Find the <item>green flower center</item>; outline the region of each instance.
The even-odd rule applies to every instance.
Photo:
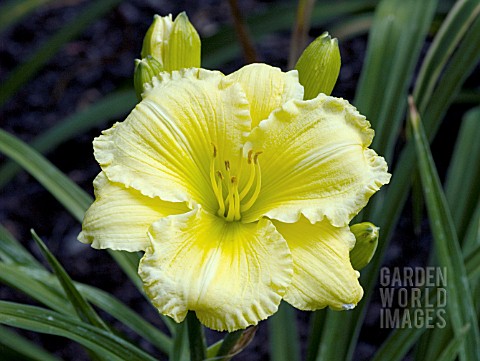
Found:
[[[217,148],[213,144],[213,158],[211,162],[210,173],[210,178],[212,187],[219,206],[217,213],[219,216],[230,222],[240,220],[242,212],[245,212],[251,208],[258,197],[261,187],[261,172],[258,157],[262,152],[254,152],[250,150],[246,161],[247,165],[247,170],[244,174],[244,164],[241,164],[237,174],[232,176],[231,172],[230,161],[226,160],[222,163],[217,156]],[[246,183],[241,183],[240,181],[243,174],[248,176]]]

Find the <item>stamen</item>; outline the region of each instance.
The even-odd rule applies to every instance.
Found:
[[[214,143],[212,141],[211,144],[213,147],[213,158],[216,158],[217,153],[217,149]]]
[[[222,182],[224,178],[221,172],[219,170],[217,173],[219,179],[218,180],[217,186],[218,190],[217,198],[219,205],[218,215],[223,217],[225,213],[225,205],[223,197],[223,189]]]
[[[239,190],[240,178],[244,172],[245,163],[241,162],[235,176],[231,176],[231,165],[229,160],[224,161],[225,172],[216,169],[217,146],[211,142],[213,149],[213,157],[210,168],[210,177],[213,190],[219,206],[217,214],[221,217],[224,217],[226,221],[237,221],[241,219],[241,213],[250,209],[258,197],[261,189],[261,176],[260,165],[258,160],[259,156],[262,152],[255,152],[252,150],[248,151],[247,162],[250,174],[248,179],[241,192]],[[242,201],[250,194],[251,194],[247,202],[242,205]],[[224,186],[228,193],[224,199]]]
[[[254,156],[254,163],[257,164],[258,160],[258,156],[264,152],[262,151],[258,152],[256,152]]]
[[[238,187],[237,178],[235,177],[231,177],[231,185],[229,188],[228,200],[229,206],[228,213],[226,217],[227,222],[228,221],[232,221],[235,219],[236,203],[238,203]],[[235,201],[237,198],[237,202]]]
[[[250,175],[246,185],[245,186],[240,194],[240,200],[243,200],[250,190],[252,186],[255,179],[255,166],[252,162],[251,151],[249,151],[248,158],[248,162],[251,166],[250,167]]]
[[[249,150],[248,155],[248,164],[251,164],[252,162],[252,158],[253,150],[251,150],[253,149]]]
[[[256,153],[255,153],[254,159],[255,169],[257,175],[255,188],[254,192],[251,197],[241,208],[241,212],[244,212],[248,210],[252,207],[254,203],[257,199],[261,189],[261,172],[260,165],[258,161],[258,155],[262,154],[260,152]]]

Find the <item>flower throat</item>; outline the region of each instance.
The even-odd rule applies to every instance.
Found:
[[[232,175],[229,161],[227,160],[222,163],[217,157],[217,147],[213,144],[213,157],[210,169],[210,176],[211,184],[219,206],[217,214],[230,222],[241,220],[241,214],[251,208],[258,197],[261,187],[261,172],[258,157],[262,152],[257,152],[249,151],[246,161],[249,175],[247,181],[240,190],[240,178],[242,175],[243,165],[242,163],[237,175]]]

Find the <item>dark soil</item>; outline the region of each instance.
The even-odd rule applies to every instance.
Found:
[[[91,25],[81,36],[65,45],[51,61],[0,110],[0,127],[28,142],[69,115],[97,101],[115,89],[132,85],[133,60],[139,56],[143,36],[155,13],[163,15],[185,10],[201,35],[206,36],[216,31],[220,25],[230,22],[227,2],[203,0],[199,1],[134,0],[125,1],[111,12]],[[81,227],[56,200],[28,174],[21,172],[1,191],[0,222],[36,256],[42,259],[30,236],[29,229],[33,228],[46,242],[53,253],[58,257],[73,279],[95,286],[111,293],[155,324],[163,328],[157,313],[141,296],[106,252],[94,250],[76,240]],[[6,79],[8,73],[24,60],[50,36],[74,19],[91,1],[66,0],[54,2],[29,16],[27,20],[8,29],[0,38],[0,81]],[[68,141],[49,154],[48,158],[62,171],[92,195],[92,180],[100,170],[93,157],[91,142],[101,131],[120,119],[111,119],[108,123]],[[412,232],[412,223],[408,211],[401,222],[386,261],[392,265],[422,265],[426,263],[430,242],[429,237],[423,237],[421,242]],[[364,57],[366,36],[350,41],[341,42],[342,70],[334,95],[352,100]],[[387,334],[378,328],[378,300],[375,300],[367,316],[355,360],[367,360]],[[87,360],[88,356],[79,345],[62,338],[22,332],[26,336],[64,360]],[[265,62],[286,68],[289,33],[280,33],[269,37],[256,48]],[[235,359],[241,360],[268,360],[267,324],[261,323],[256,336],[246,351]],[[271,1],[248,0],[240,3],[245,14],[261,13]],[[0,299],[17,301],[34,304],[31,300],[8,287],[0,285]],[[119,323],[105,316],[111,322],[148,351],[155,352],[152,346],[142,341],[128,330],[120,327]],[[297,312],[304,349],[309,313]],[[240,58],[219,70],[229,72],[241,66],[244,61]],[[326,29],[313,29],[311,36],[318,35]],[[210,341],[219,337],[216,333],[207,333]],[[5,162],[6,158],[0,155],[0,162]],[[161,359],[166,357],[153,353]]]

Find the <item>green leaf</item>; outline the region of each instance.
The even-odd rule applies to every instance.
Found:
[[[186,318],[187,327],[188,333],[188,337],[190,348],[190,353],[191,361],[203,361],[206,357],[206,348],[205,337],[203,327],[199,321],[194,311],[189,311]]]
[[[32,273],[45,273],[45,271],[40,269],[31,269],[31,273],[24,272],[24,267],[13,264],[7,264],[3,262],[0,262],[0,282],[19,290],[45,305],[59,312],[69,314],[73,312],[73,310],[68,303],[66,305],[64,297],[41,284],[32,276]]]
[[[170,361],[190,361],[189,336],[187,328],[187,322],[185,321],[178,325],[176,334],[174,336],[174,341],[170,357]]]
[[[31,146],[39,152],[44,154],[54,149],[60,144],[96,126],[103,124],[108,120],[117,118],[124,115],[130,111],[136,105],[135,94],[133,90],[118,90],[104,97],[100,100],[84,109],[79,111],[64,119],[56,125],[37,137],[31,142]],[[9,182],[17,173],[21,168],[13,162],[9,162],[0,168],[0,188]]]
[[[430,151],[427,138],[412,99],[410,114],[419,166],[420,173],[428,212],[435,243],[435,250],[441,266],[445,267],[450,272],[448,285],[446,285],[449,298],[447,305],[453,328],[456,338],[460,337],[460,331],[469,324],[470,330],[464,337],[465,341],[460,352],[461,360],[476,360],[480,352],[480,335],[470,287],[466,281],[466,272],[459,243],[453,222]]]
[[[371,361],[382,361],[387,359],[390,361],[400,361],[404,359],[404,357],[417,341],[428,329],[422,328],[413,328],[399,328],[394,330],[373,357]],[[469,255],[464,258],[466,272],[470,283],[474,282],[480,275],[480,246],[478,246],[476,250],[472,251]],[[435,304],[436,288],[429,289],[429,295],[428,299],[430,304]],[[425,304],[422,299],[421,304]],[[428,343],[425,347],[429,347]],[[426,358],[422,357],[421,360]]]
[[[480,200],[479,200],[476,208],[471,218],[470,223],[467,229],[465,237],[463,242],[464,248],[464,254],[469,251],[474,247],[480,245]]]
[[[60,49],[63,45],[77,36],[94,21],[108,12],[122,0],[105,0],[92,2],[83,12],[63,28],[58,30],[53,36],[44,43],[24,62],[13,70],[2,84],[0,88],[0,107],[2,107],[19,88],[33,77],[37,71],[47,63]]]
[[[312,313],[310,317],[310,326],[308,336],[308,341],[305,361],[315,361],[317,357],[319,351],[321,340],[321,335],[325,319],[326,313],[326,309],[321,309],[323,310],[318,310]]]
[[[425,108],[431,97],[435,86],[445,65],[449,60],[456,47],[474,21],[480,13],[480,2],[477,0],[464,0],[456,2],[444,21],[428,51],[417,78],[417,85],[414,91],[414,98],[416,99],[417,105],[421,110]]]
[[[365,308],[372,293],[375,285],[383,256],[386,250],[402,209],[406,201],[409,191],[411,176],[416,163],[414,145],[410,141],[401,152],[389,186],[384,198],[379,194],[371,201],[363,215],[367,219],[375,222],[382,230],[381,238],[375,255],[369,266],[362,270],[361,282],[365,292],[364,299],[350,315],[342,320],[342,328],[354,330],[346,333],[350,341],[348,360],[352,357],[365,312]],[[455,98],[462,84],[480,59],[480,17],[472,25],[462,39],[452,58],[442,73],[442,77],[425,109],[419,109],[424,115],[424,126],[431,140],[435,134],[446,111]],[[450,31],[455,31],[454,24],[450,24]],[[436,62],[435,57],[429,61]]]
[[[113,334],[59,313],[35,306],[30,306],[12,302],[0,301],[0,323],[3,324],[36,332],[43,333],[65,337],[81,344],[97,354],[102,356],[110,360],[119,361],[129,360],[134,361],[155,361],[155,359],[130,343]]]
[[[374,21],[370,32],[366,57],[356,92],[355,103],[361,113],[366,115],[375,130],[376,135],[372,147],[386,158],[389,164],[392,160],[394,148],[406,109],[406,102],[401,100],[406,99],[408,89],[425,39],[437,5],[437,0],[420,1],[414,0],[385,0],[380,3],[375,13]]]
[[[85,212],[92,200],[85,192],[37,152],[15,137],[0,129],[0,151],[10,157],[18,163],[33,176],[68,210],[77,220],[82,221]]]
[[[6,349],[12,350],[18,354],[13,360],[17,359],[18,355],[22,355],[25,359],[33,361],[61,361],[53,355],[49,353],[32,342],[21,336],[9,330],[5,327],[0,327],[0,353],[5,361],[9,359],[6,355]]]
[[[10,233],[7,229],[0,224],[0,257],[4,262],[8,263],[12,263],[19,264],[36,268],[43,268],[43,266],[21,245]]]
[[[278,312],[269,318],[268,322],[270,353],[272,359],[276,361],[291,361],[300,360],[300,351],[296,318],[295,309],[287,303],[282,302],[279,307]]]
[[[0,151],[10,157],[18,163],[44,186],[80,223],[88,206],[94,201],[91,197],[61,172],[39,153],[17,138],[0,129]],[[136,263],[138,266],[138,255],[119,251],[109,251],[110,254],[134,283],[141,292],[142,288],[137,272]]]
[[[437,360],[435,361],[452,361],[456,360],[457,356],[459,353],[465,341],[465,338],[461,336],[462,332],[464,335],[468,329],[468,327],[465,327],[464,330],[460,330],[460,336],[458,336],[452,339],[451,340],[443,350],[439,357],[435,359]]]
[[[86,299],[97,307],[103,310],[115,318],[123,323],[139,335],[150,342],[160,350],[166,354],[170,353],[172,345],[172,342],[170,338],[140,316],[130,308],[125,305],[116,298],[104,291],[87,285],[75,283],[76,287],[83,295]]]
[[[478,203],[480,192],[480,167],[472,166],[474,164],[480,164],[480,123],[480,106],[469,111],[464,118],[457,138],[454,152],[450,162],[445,184],[445,193],[450,209],[456,210],[452,214],[453,219],[459,238],[463,239],[467,229],[471,216],[474,212],[475,208]]]
[[[470,280],[475,282],[480,275],[480,244],[477,244],[477,247],[470,252],[465,258],[465,265],[466,271]]]
[[[66,303],[66,297],[57,277],[43,269],[36,269],[20,266],[22,265],[0,263],[0,280],[5,283],[20,290],[31,297],[61,313],[72,315],[76,315],[74,310],[70,304]],[[75,283],[76,287],[83,296],[90,302],[123,323],[135,332],[150,342],[168,355],[172,345],[171,339],[149,323],[131,309],[110,294],[94,287],[79,283]]]
[[[388,159],[392,157],[393,150],[406,108],[406,98],[408,87],[411,83],[415,67],[437,4],[436,0],[423,1],[409,0],[385,0],[380,3],[375,12],[374,21],[370,32],[367,53],[359,83],[356,92],[355,104],[364,115],[371,121],[376,134],[373,148]],[[379,226],[382,231],[376,253],[370,264],[362,272],[361,282],[365,292],[364,299],[352,312],[344,313],[327,312],[320,352],[322,360],[348,360],[352,359],[364,314],[375,284],[382,257],[408,194],[407,186],[410,180],[411,169],[396,168],[388,190],[394,200],[387,203],[383,201],[384,191],[378,193],[357,221],[368,220]],[[340,335],[334,330],[343,330]],[[415,155],[412,148],[411,156]]]
[[[57,277],[68,299],[81,320],[99,328],[102,328],[108,331],[109,329],[102,319],[96,313],[93,308],[84,298],[81,293],[77,290],[70,277],[65,270],[36,233],[32,229],[31,232],[32,236]]]
[[[42,6],[49,3],[55,0],[11,0],[4,3],[0,8],[0,33],[4,31],[11,26],[18,22],[37,9]]]

